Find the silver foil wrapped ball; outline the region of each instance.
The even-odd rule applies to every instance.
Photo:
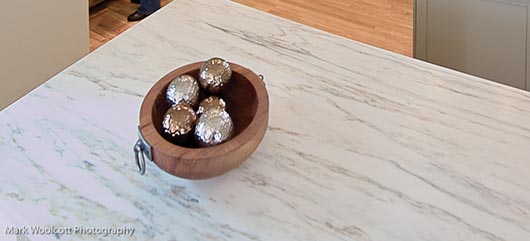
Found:
[[[195,107],[199,100],[199,87],[198,83],[196,79],[189,75],[180,75],[171,81],[167,89],[166,94],[166,99],[169,105],[172,106],[183,102]]]
[[[206,147],[216,145],[221,143],[231,138],[233,133],[233,123],[231,118],[225,110],[214,108],[205,111],[200,117],[195,128],[194,135],[196,141],[198,145],[202,147]]]
[[[210,97],[204,99],[200,102],[196,112],[198,116],[199,116],[207,110],[212,109],[218,109],[225,110],[226,106],[226,102],[221,98],[217,96],[208,96]]]
[[[202,88],[213,94],[218,93],[227,85],[230,79],[232,72],[230,66],[228,62],[220,58],[211,58],[203,63],[200,69],[199,76],[199,82]]]
[[[193,109],[189,104],[185,103],[181,103],[174,106],[170,107],[164,116],[162,125],[164,133],[169,140],[177,144],[185,142],[189,137],[192,131],[197,120],[196,115]]]

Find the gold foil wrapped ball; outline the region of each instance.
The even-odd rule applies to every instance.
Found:
[[[226,106],[226,102],[221,98],[217,96],[209,96],[209,97],[202,100],[199,104],[196,114],[199,116],[207,110],[212,109],[218,109],[225,110]]]
[[[164,133],[168,139],[174,143],[179,144],[185,142],[189,138],[189,134],[192,133],[195,124],[197,120],[196,115],[193,109],[189,104],[185,103],[180,103],[169,108],[169,109],[164,116],[162,125]]]
[[[230,116],[225,110],[215,108],[206,110],[200,117],[195,128],[194,135],[195,139],[197,143],[200,147],[207,147],[216,145],[222,143],[227,140],[231,138],[233,133],[233,124],[232,120]]]
[[[208,60],[203,63],[200,69],[199,76],[199,83],[202,88],[213,94],[218,93],[227,85],[230,79],[232,72],[230,66],[228,62],[220,58],[215,57]]]
[[[194,106],[198,103],[199,99],[199,86],[197,80],[193,77],[189,75],[181,75],[173,79],[168,86],[166,93],[166,100],[170,106],[176,105],[182,103],[186,103],[192,106]]]

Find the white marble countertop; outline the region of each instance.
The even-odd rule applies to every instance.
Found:
[[[176,0],[157,13],[76,63],[0,113],[0,236],[1,240],[15,236],[5,235],[6,226],[83,227],[128,227],[136,229],[132,236],[56,235],[34,236],[36,240],[303,240],[419,240],[487,240],[528,241],[530,236],[530,93],[435,66],[359,43],[276,17],[228,1],[206,0]],[[270,98],[270,127],[260,147],[241,167],[220,177],[202,181],[189,181],[170,176],[149,161],[145,177],[137,174],[132,152],[142,98],[156,80],[179,66],[213,57],[219,56],[265,75]]]

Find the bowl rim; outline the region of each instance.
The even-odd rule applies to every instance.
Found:
[[[148,96],[159,95],[162,91],[176,76],[199,69],[205,61],[201,61],[182,66],[169,72],[157,81],[150,89],[145,96],[140,109],[140,118],[139,122],[140,126],[140,131],[148,145],[154,148],[153,143],[163,147],[157,150],[169,156],[168,148],[176,152],[181,151],[186,154],[180,157],[186,159],[187,154],[201,153],[198,159],[209,159],[225,155],[242,147],[244,145],[235,145],[232,143],[245,143],[249,141],[256,135],[259,130],[258,122],[256,117],[261,113],[266,113],[268,117],[269,107],[269,99],[265,84],[261,78],[255,73],[249,69],[235,63],[229,62],[232,72],[236,72],[246,77],[256,92],[257,103],[256,112],[247,127],[237,135],[231,139],[218,145],[209,147],[193,148],[180,146],[170,142],[163,137],[156,129],[153,123],[153,119],[151,114],[153,105],[156,98],[147,98]],[[157,133],[153,135],[146,135],[146,133]],[[142,113],[150,113],[147,115],[142,115]],[[150,160],[156,162],[157,160]]]

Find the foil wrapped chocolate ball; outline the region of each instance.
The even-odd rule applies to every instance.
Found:
[[[212,146],[223,143],[232,137],[234,128],[232,120],[229,114],[224,110],[216,108],[205,110],[200,117],[195,128],[194,135],[195,139],[197,143],[200,147],[207,147]]]
[[[206,111],[210,109],[218,109],[225,110],[226,106],[226,102],[221,98],[217,96],[209,96],[201,101],[198,106],[196,114],[199,116]]]
[[[193,77],[189,75],[181,75],[173,79],[168,86],[166,93],[166,100],[170,106],[176,105],[182,103],[186,103],[192,106],[194,106],[198,103],[199,99],[199,86],[197,80]]]
[[[228,62],[220,58],[215,57],[208,60],[203,63],[200,69],[199,76],[199,83],[202,88],[213,94],[218,93],[227,85],[230,80],[231,74],[232,76],[232,71]]]
[[[194,126],[197,120],[196,114],[193,109],[189,104],[185,103],[180,103],[169,108],[169,109],[164,116],[162,125],[164,133],[167,139],[172,142],[176,144],[180,144],[186,142],[190,136],[193,131]]]

